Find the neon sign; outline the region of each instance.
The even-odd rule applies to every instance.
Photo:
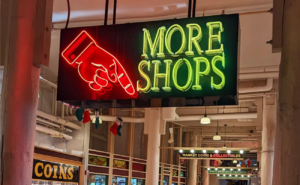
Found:
[[[203,17],[188,19],[179,19],[141,23],[105,26],[99,26],[67,29],[61,30],[61,44],[58,81],[58,100],[66,103],[80,105],[85,102],[87,106],[95,101],[100,105],[102,101],[106,102],[105,107],[110,107],[112,101],[116,99],[115,107],[132,107],[131,101],[124,100],[134,100],[135,107],[149,107],[155,99],[160,99],[160,104],[154,106],[187,106],[216,105],[237,105],[237,56],[238,34],[238,15],[223,15],[221,16]]]
[[[88,83],[91,89],[100,93],[103,94],[107,91],[109,91],[113,88],[112,84],[121,85],[127,94],[135,98],[137,95],[135,88],[132,83],[126,71],[120,63],[117,58],[99,46],[98,46],[96,42],[86,31],[82,31],[69,45],[61,54],[64,59],[72,66],[76,67],[79,75],[84,81]],[[76,49],[80,47],[84,48],[82,50],[76,53]],[[87,45],[80,46],[84,44]]]
[[[172,77],[175,88],[183,92],[187,91],[192,87],[192,90],[198,91],[202,90],[202,86],[200,84],[200,76],[209,76],[211,70],[221,78],[221,83],[216,84],[213,77],[211,77],[211,89],[221,90],[225,85],[225,76],[221,69],[215,66],[217,62],[221,62],[223,69],[225,68],[225,63],[224,48],[222,42],[221,34],[224,30],[222,23],[219,21],[215,22],[209,22],[206,24],[209,32],[208,39],[208,49],[205,51],[201,50],[199,42],[202,38],[202,31],[200,25],[194,23],[185,25],[188,29],[188,51],[185,51],[186,45],[186,36],[183,28],[177,24],[172,25],[164,35],[166,28],[164,27],[160,27],[153,42],[150,36],[150,31],[145,28],[143,30],[144,34],[143,41],[143,52],[142,57],[149,60],[148,51],[148,44],[150,49],[150,56],[153,58],[165,58],[164,51],[164,41],[165,39],[166,51],[174,57],[177,57],[184,52],[187,57],[192,57],[196,55],[192,49],[194,44],[198,54],[200,56],[192,58],[196,64],[195,71],[193,69],[190,62],[187,58],[179,58],[174,65],[172,75],[170,75],[172,60],[168,59],[162,63],[160,60],[153,60],[152,63],[154,66],[154,74],[152,86],[150,78],[142,68],[146,64],[149,72],[151,68],[151,62],[144,60],[140,62],[138,69],[141,76],[145,81],[145,87],[141,81],[142,80],[138,80],[137,85],[137,91],[144,93],[149,93],[151,90],[155,92],[160,92],[160,88],[158,85],[158,79],[165,79],[165,85],[161,88],[166,92],[171,92],[170,81],[171,77]],[[187,66],[188,76],[186,83],[183,85],[179,85],[177,81],[179,68],[184,64]],[[172,36],[176,31],[180,32],[181,38],[181,45],[177,52],[173,52],[171,48],[171,42]],[[164,62],[166,66],[166,73],[159,73],[159,66],[163,64]],[[213,56],[211,64],[204,55]],[[205,63],[205,68],[200,71],[200,62]],[[214,41],[216,42],[221,46],[218,48],[213,48]],[[197,30],[197,35],[193,36],[194,30]],[[195,84],[192,85],[193,80],[193,76],[195,76]],[[217,34],[213,34],[215,30],[217,30]],[[159,53],[156,53],[158,47]]]

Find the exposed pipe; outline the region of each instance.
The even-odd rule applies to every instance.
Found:
[[[42,132],[52,135],[56,135],[63,134],[61,135],[65,138],[64,139],[68,140],[72,140],[73,138],[72,136],[62,133],[58,131],[54,130],[51,129],[40,125],[36,125],[36,130]]]
[[[279,75],[279,73],[277,72],[265,72],[261,73],[245,73],[239,74],[239,79],[241,80],[256,79],[262,79],[269,78],[278,79]]]
[[[208,115],[208,117],[212,120],[232,119],[236,119],[249,118],[249,119],[254,118],[252,119],[257,118],[257,113],[234,113],[230,114],[220,114]],[[199,120],[204,116],[202,115],[188,115],[186,116],[179,116],[179,119],[173,121],[192,121]]]
[[[42,123],[40,124],[45,124],[50,125],[57,128],[60,128],[61,126],[57,124],[51,122],[40,118],[36,118],[37,122]],[[65,128],[66,131],[71,132],[72,132],[72,130]]]
[[[44,112],[39,110],[37,110],[37,116],[39,116],[45,118],[49,120],[60,124],[66,126],[70,127],[77,130],[81,130],[81,126],[69,121],[55,116]]]
[[[239,88],[239,93],[245,93],[260,92],[266,92],[272,90],[273,86],[273,80],[272,78],[268,78],[267,80],[267,84],[264,86],[247,87],[243,88]]]
[[[208,117],[212,120],[233,119],[241,119],[250,118],[248,119],[254,118],[252,119],[257,118],[257,113],[235,113],[231,114],[220,114],[208,115]],[[175,117],[178,119],[172,120],[167,120],[170,121],[177,121],[175,122],[182,121],[192,121],[199,120],[204,116],[202,115],[186,115],[188,116],[183,116]],[[122,117],[123,121],[126,122],[142,123],[145,122],[145,118],[126,117]],[[104,121],[115,121],[116,117],[117,116],[103,115],[99,115],[99,118]],[[91,119],[94,119],[94,115],[93,116],[92,114]]]
[[[213,9],[209,10],[199,10],[195,13],[198,13],[202,15],[204,11],[204,16],[219,15],[221,15],[224,10],[225,14],[229,14],[240,13],[238,14],[247,13],[260,13],[263,11],[267,12],[270,8],[274,7],[272,3],[267,3],[269,4],[265,4],[252,6],[237,7],[231,8]],[[186,11],[175,14],[170,14],[163,16],[158,16],[148,17],[150,16],[144,17],[139,17],[128,19],[118,19],[118,23],[120,24],[124,23],[143,22],[151,21],[155,20],[159,20],[172,19],[176,16],[177,17],[186,17]],[[99,25],[99,20],[91,21],[87,20],[85,21],[74,21],[70,22],[69,28],[72,27],[80,27],[91,26],[95,26]],[[57,22],[59,23],[54,23],[55,29],[63,29],[65,26],[65,22]]]

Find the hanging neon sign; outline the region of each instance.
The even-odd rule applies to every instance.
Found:
[[[135,99],[135,106],[149,107],[154,99],[162,99],[161,106],[170,106],[172,98],[184,98],[180,105],[176,104],[177,100],[172,102],[172,106],[187,106],[191,104],[198,106],[208,102],[213,105],[235,105],[237,92],[237,53],[238,31],[238,15],[221,15],[223,16],[206,17],[187,19],[182,19],[130,24],[66,29],[61,31],[61,54],[59,66],[58,91],[58,100],[72,104],[76,104],[85,101],[105,101]],[[128,101],[125,106],[123,102],[116,105],[120,107],[130,107]],[[208,101],[204,101],[204,97],[213,97]]]

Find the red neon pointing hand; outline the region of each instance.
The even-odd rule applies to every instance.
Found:
[[[89,87],[93,90],[103,94],[113,88],[113,84],[121,85],[127,94],[133,97],[137,97],[137,93],[126,71],[117,59],[117,58],[99,46],[97,44],[93,38],[85,31],[82,31],[71,43],[62,53],[62,57],[71,65],[77,68],[79,74],[81,78],[89,84]]]

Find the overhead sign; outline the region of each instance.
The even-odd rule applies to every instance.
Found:
[[[72,104],[90,106],[97,101],[97,107],[132,107],[132,102],[127,100],[135,100],[134,107],[164,106],[162,107],[175,106],[227,105],[237,104],[237,55],[239,19],[238,15],[222,15],[218,16],[184,19],[179,19],[151,22],[104,26],[99,26],[67,29],[61,30],[61,36],[57,100]]]
[[[34,159],[33,166],[32,179],[39,180],[55,181],[64,182],[79,182],[80,171],[80,167],[66,164],[50,162],[43,161]]]
[[[250,174],[251,170],[247,169],[240,169],[240,171],[235,169],[236,170],[225,169],[224,171],[221,167],[220,170],[218,167],[218,170],[216,170],[213,168],[211,168],[211,169],[207,171],[211,174],[218,174],[222,173],[229,174]]]
[[[218,158],[216,159],[223,158],[243,158],[243,154],[235,154],[219,153],[218,154],[216,153],[211,154],[213,153],[179,153],[180,157],[183,158],[206,158],[211,159]]]

